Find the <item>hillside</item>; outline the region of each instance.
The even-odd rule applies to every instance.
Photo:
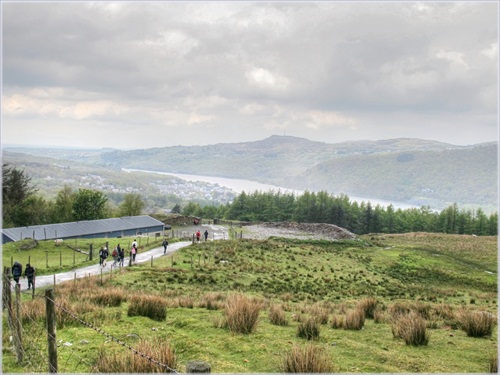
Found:
[[[487,145],[472,148],[435,151],[394,153],[366,156],[356,155],[335,159],[322,163],[299,175],[288,179],[286,185],[299,189],[323,190],[338,194],[348,190],[353,195],[408,202],[417,205],[429,205],[439,208],[458,202],[462,204],[474,204],[495,205],[497,200],[497,145]]]
[[[128,168],[219,177],[243,179],[290,188],[313,190],[324,190],[338,194],[396,201],[419,205],[430,205],[435,209],[441,209],[452,203],[482,207],[493,212],[497,203],[497,152],[498,146],[497,142],[468,146],[459,146],[433,141],[407,138],[373,141],[355,141],[330,144],[289,136],[272,136],[266,139],[253,142],[229,143],[201,146],[180,146],[123,151],[117,150],[62,150],[59,158],[77,161],[110,169]],[[34,155],[56,155],[57,151],[15,149],[19,152],[28,152]]]
[[[497,326],[493,323],[491,332],[483,337],[469,337],[464,329],[466,317],[479,313],[484,318],[497,316],[497,237],[481,237],[419,233],[402,235],[368,235],[357,241],[300,240],[288,238],[277,238],[261,241],[247,239],[203,242],[182,248],[175,253],[152,261],[125,267],[103,276],[87,277],[58,284],[56,299],[59,304],[96,328],[92,329],[58,310],[57,334],[60,373],[134,373],[159,371],[157,366],[142,372],[127,366],[132,358],[138,358],[127,346],[144,353],[150,346],[159,347],[166,339],[175,352],[175,361],[168,363],[182,373],[191,359],[201,359],[210,363],[213,373],[280,373],[284,355],[294,347],[309,344],[325,352],[332,373],[487,373],[493,356],[497,354]],[[23,368],[15,363],[13,350],[3,350],[3,373],[41,373],[47,351],[47,335],[38,334],[30,338],[27,350],[30,359]],[[238,296],[258,310],[258,319],[253,330],[243,333],[235,331],[228,321],[233,296]],[[23,332],[46,332],[45,301],[23,293]],[[412,316],[423,321],[429,340],[425,345],[407,345],[395,330],[401,316]],[[298,334],[306,324],[313,324],[318,333],[313,341]],[[44,263],[46,249],[32,249],[22,254]],[[4,255],[4,264],[17,251],[12,243]],[[3,336],[3,348],[10,348],[9,334]],[[361,312],[364,316],[360,325],[353,324]],[[9,332],[7,319],[3,319],[5,333]],[[152,357],[158,359],[158,352],[151,351]],[[42,296],[44,290],[37,290],[36,294]]]

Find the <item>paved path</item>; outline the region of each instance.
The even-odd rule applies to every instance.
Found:
[[[183,241],[181,242],[176,242],[168,245],[166,254],[164,254],[164,250],[162,246],[145,251],[140,251],[136,256],[136,263],[142,263],[150,261],[152,256],[154,259],[171,254],[181,248],[191,245],[193,241]],[[87,277],[89,275],[98,275],[101,273],[101,267],[98,262],[98,256],[95,258],[96,264],[61,273],[55,274],[56,283],[75,279],[75,274],[77,278]],[[215,240],[227,238],[226,228],[220,226],[210,225],[203,225],[198,227],[202,233],[206,230],[208,230],[214,234],[213,238]],[[37,276],[35,280],[36,284],[36,289],[54,284],[54,275],[43,275],[41,276]],[[110,255],[108,258],[106,266],[102,270],[104,272],[110,272],[113,259]],[[25,277],[20,278],[21,291],[27,291],[28,283]],[[124,260],[124,265],[126,268],[129,264],[129,257],[127,256]],[[14,286],[14,280],[11,281],[13,288]],[[126,255],[130,250],[125,250]],[[119,268],[113,268],[114,271]],[[23,275],[24,273],[24,266],[23,268]]]
[[[103,272],[110,272],[113,262],[113,257],[108,257],[106,267],[101,267],[98,262],[98,258],[95,259],[96,264],[61,273],[55,274],[56,282],[57,283],[70,280],[74,280],[75,277],[78,278],[86,277],[90,275],[97,275],[101,273],[101,268]],[[136,263],[143,263],[151,260],[151,256],[154,259],[164,256],[164,251],[163,246],[146,251],[139,252],[136,256]],[[39,288],[54,284],[54,275],[44,275],[40,276],[36,276],[36,288]],[[167,255],[172,253],[181,248],[192,244],[191,240],[169,244],[167,248]],[[27,290],[28,284],[27,279],[23,277],[20,279],[21,289],[23,291]],[[126,268],[129,264],[129,257],[127,256],[124,260],[124,265]],[[113,268],[113,270],[117,270],[118,268]],[[13,280],[11,285],[14,285]]]

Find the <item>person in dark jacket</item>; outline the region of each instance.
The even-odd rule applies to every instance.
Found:
[[[17,284],[19,283],[19,279],[22,275],[22,265],[16,261],[15,261],[12,267],[12,272],[13,278]]]
[[[28,283],[28,289],[34,288],[34,284],[35,268],[33,267],[28,263],[26,266],[25,271],[25,277],[27,277]]]

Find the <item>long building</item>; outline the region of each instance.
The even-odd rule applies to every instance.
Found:
[[[85,238],[115,238],[128,236],[149,235],[153,233],[159,235],[163,235],[164,231],[164,223],[147,215],[134,216],[96,220],[72,222],[21,227],[2,229],[2,243],[17,241],[28,238],[38,240]]]

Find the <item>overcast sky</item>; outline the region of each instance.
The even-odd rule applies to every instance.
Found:
[[[287,135],[332,143],[350,140],[375,140],[406,137],[437,140],[454,144],[472,144],[498,140],[498,6],[497,2],[147,2],[4,2],[2,6],[3,75],[2,80],[2,144],[47,145],[90,147],[142,148],[256,141],[275,135]]]

